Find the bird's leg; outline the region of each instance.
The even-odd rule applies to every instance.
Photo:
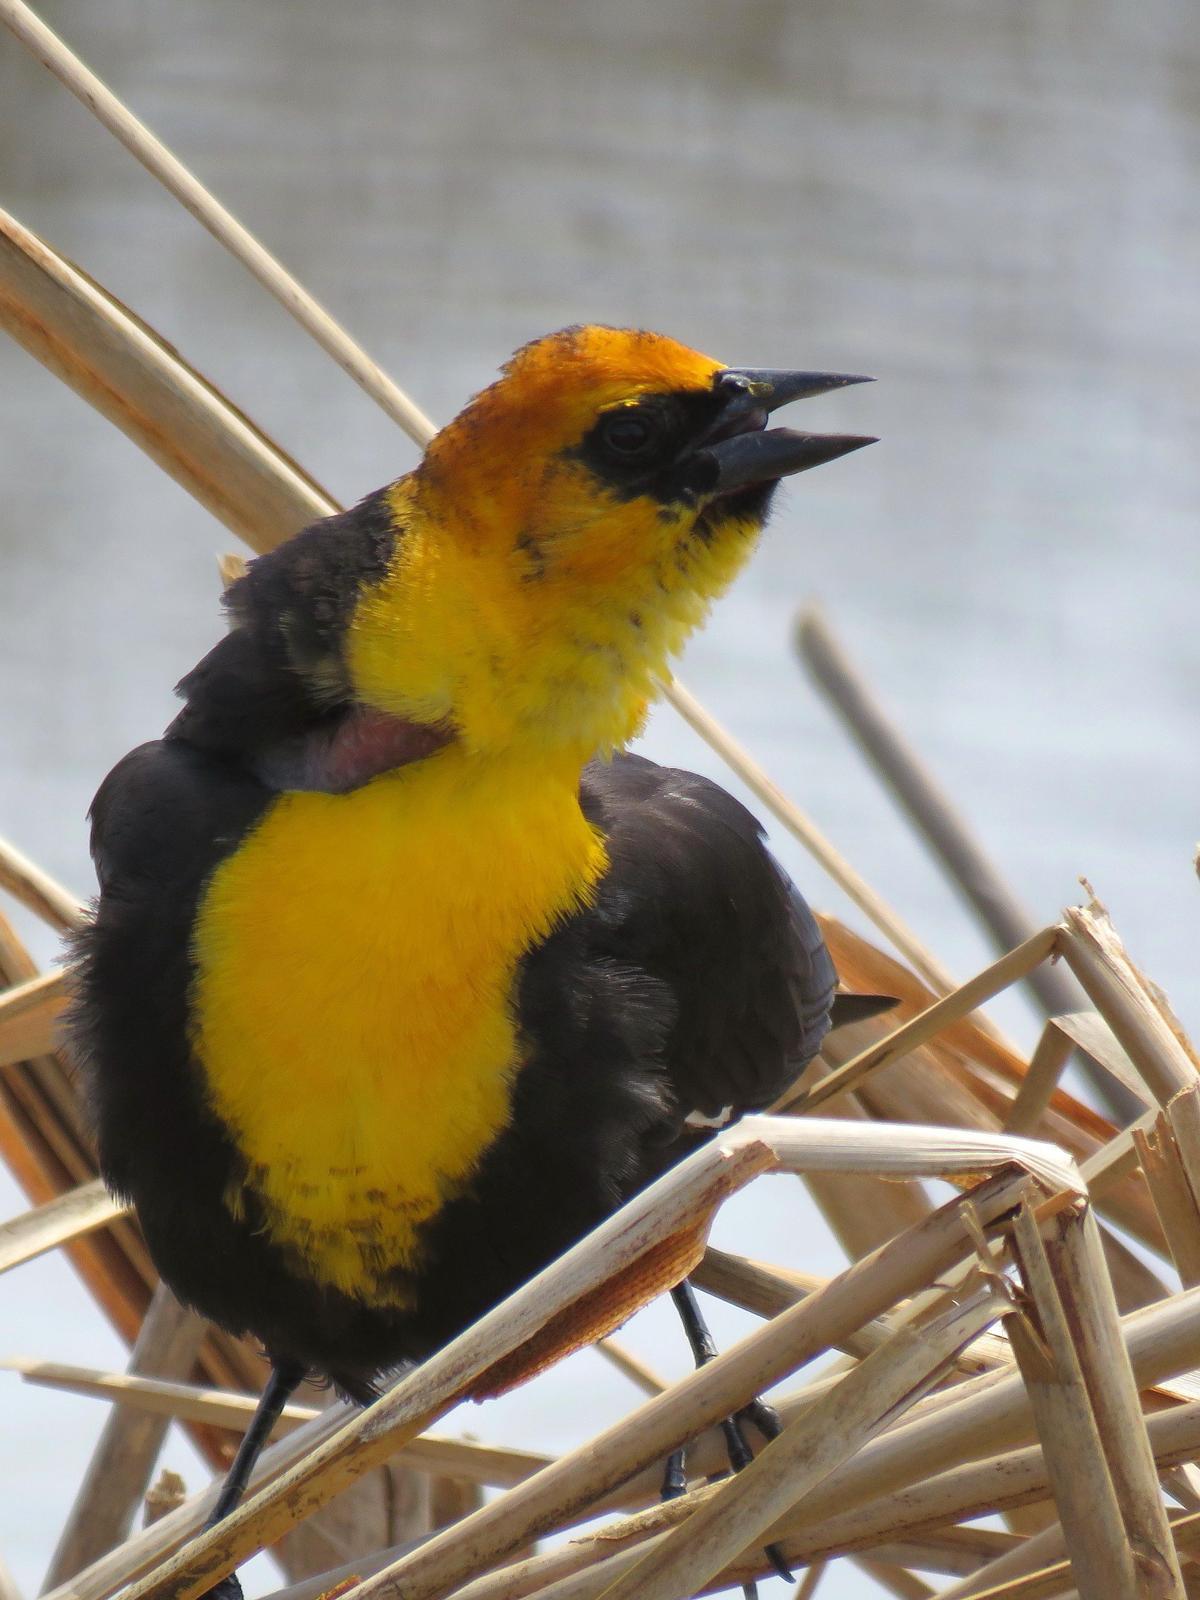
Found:
[[[782,1426],[777,1413],[757,1397],[734,1416],[723,1420],[722,1425],[730,1466],[734,1472],[741,1471],[753,1458],[743,1430],[743,1422],[749,1422],[768,1440],[777,1436]],[[689,1280],[685,1279],[671,1290],[671,1296],[681,1320],[698,1369],[717,1357],[717,1348],[700,1309],[695,1292]],[[777,1574],[790,1583],[795,1579],[777,1546],[773,1544],[765,1546],[765,1552]],[[663,1499],[667,1498],[672,1469],[677,1457],[680,1476],[683,1469],[683,1451],[676,1451],[669,1460],[663,1487]],[[756,1600],[757,1586],[752,1582],[743,1586],[746,1600]]]
[[[305,1367],[292,1361],[273,1360],[271,1374],[263,1391],[250,1424],[242,1439],[205,1526],[206,1532],[235,1510],[244,1493],[256,1461],[274,1429],[284,1407],[305,1374]],[[203,1600],[241,1600],[242,1592],[236,1573],[229,1573],[207,1592]]]

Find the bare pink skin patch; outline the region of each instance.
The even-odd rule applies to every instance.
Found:
[[[301,790],[346,794],[378,776],[427,757],[451,742],[455,733],[446,726],[414,723],[371,708],[356,708],[337,720],[304,735],[281,741],[260,754],[253,765],[258,778],[276,791]]]

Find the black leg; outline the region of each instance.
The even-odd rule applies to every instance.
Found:
[[[240,1502],[256,1462],[271,1434],[287,1401],[305,1375],[305,1368],[293,1362],[276,1360],[249,1427],[243,1437],[205,1526],[207,1531],[230,1514]],[[236,1573],[231,1573],[214,1585],[203,1600],[241,1600],[242,1592]]]
[[[730,1466],[734,1472],[741,1471],[753,1458],[742,1428],[743,1421],[751,1423],[768,1440],[777,1436],[783,1426],[774,1410],[756,1398],[733,1418],[726,1419],[722,1424]],[[699,1306],[694,1289],[686,1278],[670,1292],[680,1317],[697,1367],[702,1367],[717,1356],[718,1352]],[[788,1582],[794,1582],[794,1577],[777,1546],[773,1544],[765,1547],[765,1552],[776,1573]],[[757,1588],[751,1583],[744,1586],[746,1600],[755,1600]],[[675,1460],[674,1455],[668,1463],[668,1480]],[[667,1479],[664,1479],[663,1498],[667,1498]]]

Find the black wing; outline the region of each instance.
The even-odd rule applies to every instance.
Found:
[[[244,575],[224,595],[232,629],[177,686],[187,704],[168,729],[167,737],[225,753],[247,753],[309,731],[344,711],[353,697],[344,648],[347,627],[362,583],[385,575],[398,533],[388,500],[387,488],[369,496],[352,509],[309,526],[271,552],[252,561]]]
[[[74,938],[73,1000],[67,1021],[75,1059],[82,1070],[99,1128],[102,1168],[109,1183],[126,1196],[135,1192],[137,1174],[170,1166],[194,1141],[199,1161],[210,1118],[187,1098],[193,1093],[189,1057],[191,936],[199,895],[215,867],[248,833],[272,799],[271,793],[231,764],[177,741],[157,741],[138,747],[119,762],[101,786],[91,806],[91,846],[101,891],[94,915]],[[170,1192],[170,1172],[163,1172],[164,1192]]]
[[[761,826],[739,802],[710,780],[629,755],[587,768],[582,789],[584,809],[605,835],[611,864],[589,916],[589,944],[600,956],[646,971],[670,993],[674,1014],[665,1049],[665,1065],[680,1118],[717,1124],[742,1111],[768,1106],[818,1050],[828,1029],[837,976],[818,925],[803,899],[765,847]]]

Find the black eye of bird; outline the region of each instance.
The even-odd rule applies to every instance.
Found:
[[[602,422],[601,435],[605,448],[614,455],[624,459],[629,459],[647,455],[657,442],[657,430],[650,419],[643,414],[624,410],[610,416]]]

